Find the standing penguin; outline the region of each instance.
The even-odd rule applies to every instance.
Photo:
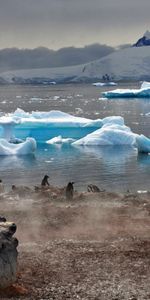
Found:
[[[69,182],[66,188],[66,199],[68,200],[72,200],[73,198],[74,188],[73,184],[75,183],[73,182]]]
[[[47,185],[48,187],[49,185],[48,179],[50,177],[47,175],[46,174],[42,180],[41,185],[43,187]]]
[[[4,186],[2,180],[0,178],[0,193],[4,193]]]

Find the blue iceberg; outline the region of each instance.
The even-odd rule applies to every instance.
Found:
[[[21,139],[25,139],[26,137],[30,137],[35,138],[37,142],[44,142],[60,135],[64,138],[69,138],[78,139],[99,128],[103,125],[101,119],[93,120],[85,118],[77,117],[71,115],[60,111],[40,112],[36,112],[28,113],[18,108],[15,112],[4,116],[0,118],[0,136],[6,138],[7,134],[7,141],[11,137],[17,137]],[[6,124],[9,123],[9,126]]]
[[[150,139],[144,136],[132,132],[131,129],[124,124],[124,119],[119,116],[114,116],[93,120],[74,116],[60,111],[38,112],[27,113],[22,110],[18,109],[15,112],[4,116],[0,118],[0,155],[22,155],[29,154],[35,151],[36,147],[36,143],[47,143],[51,145],[57,145],[70,144],[74,146],[129,146],[138,150],[138,152],[150,153]]]
[[[0,155],[26,155],[34,153],[36,149],[36,143],[35,139],[27,137],[26,136],[26,140],[24,142],[22,139],[18,138],[15,137],[15,127],[19,125],[21,123],[21,119],[16,117],[6,116],[4,116],[0,118],[1,135],[0,142]]]
[[[117,89],[109,91],[103,92],[102,95],[107,98],[149,98],[150,96],[150,82],[143,82],[140,89]]]
[[[73,145],[92,146],[122,146],[120,145],[126,146],[124,145],[131,146],[136,146],[136,140],[135,136],[136,136],[130,129],[130,128],[124,125],[116,124],[111,122],[103,125],[103,127],[89,134],[81,139],[77,140],[78,141],[73,142]]]

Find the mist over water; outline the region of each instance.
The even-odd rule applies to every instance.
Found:
[[[22,157],[0,157],[0,163],[1,177],[7,185],[16,184],[33,185],[40,184],[42,176],[47,173],[50,177],[50,183],[54,185],[63,186],[69,181],[75,181],[75,188],[78,190],[86,190],[87,184],[92,183],[97,185],[101,188],[118,191],[125,191],[129,189],[132,191],[149,189],[150,163],[150,155],[137,155],[136,150],[131,148],[125,147],[73,147],[68,145],[58,146],[43,144],[38,144],[38,148],[34,156]],[[130,127],[132,131],[150,137],[150,118],[144,115],[150,111],[150,100],[146,99],[126,99],[108,100],[103,98],[100,93],[113,87],[100,88],[82,84],[83,85],[67,85],[45,86],[0,86],[0,106],[1,114],[15,111],[18,107],[28,112],[35,111],[41,111],[60,110],[74,115],[93,119],[102,118],[108,116],[119,115],[124,117],[126,125]],[[138,83],[134,84],[128,83],[125,87],[130,88],[138,87]]]

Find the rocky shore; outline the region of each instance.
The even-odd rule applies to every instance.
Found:
[[[132,193],[128,192],[124,194],[104,191],[98,192],[87,192],[81,193],[75,192],[72,201],[66,200],[63,188],[51,187],[43,189],[37,188],[37,190],[26,187],[19,187],[14,191],[4,193],[0,195],[0,214],[17,224],[18,229],[16,235],[19,240],[18,253],[19,251],[16,283],[13,288],[1,292],[0,299],[18,299],[33,300],[37,299],[41,300],[52,299],[60,300],[73,299],[92,300],[150,300],[150,233],[150,192],[136,193]]]

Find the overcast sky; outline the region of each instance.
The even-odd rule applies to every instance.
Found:
[[[94,43],[100,43],[114,46],[127,43],[133,43],[144,34],[147,29],[150,30],[150,19],[149,15],[150,11],[150,0],[0,0],[0,48],[12,47],[27,48],[34,48],[40,46],[44,46],[53,49],[58,49],[67,46],[74,46],[78,47]]]

